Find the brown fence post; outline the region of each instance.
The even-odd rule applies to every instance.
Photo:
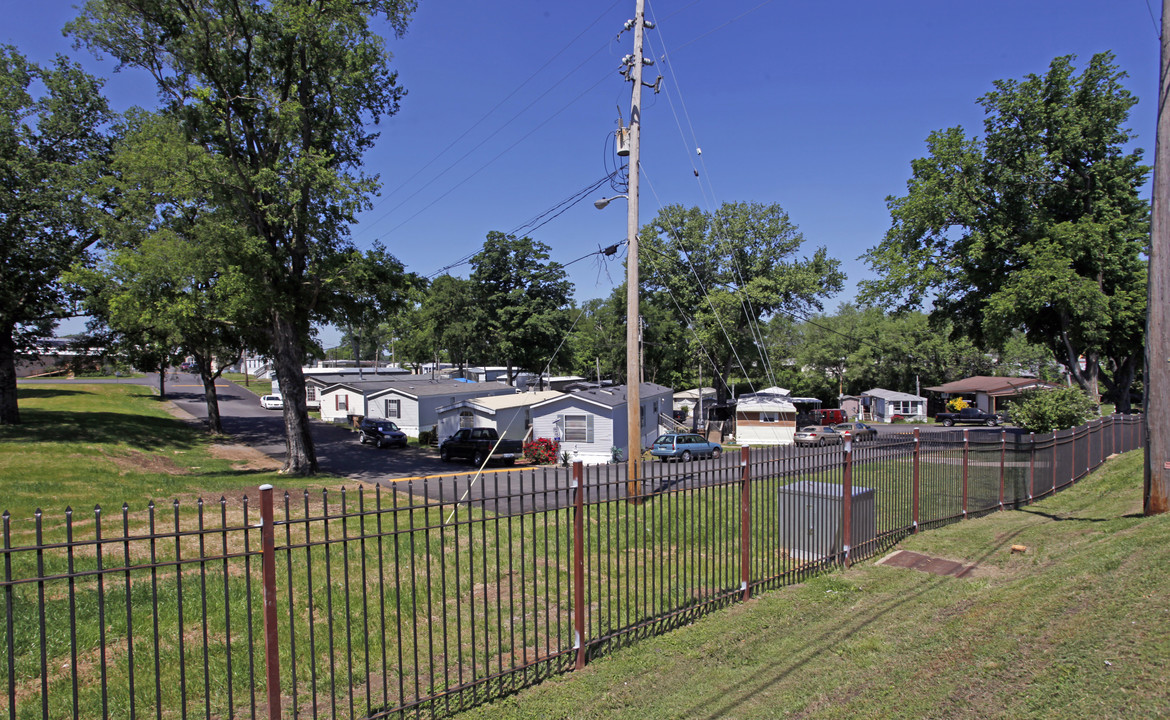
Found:
[[[968,512],[968,474],[969,452],[969,430],[963,429],[963,436],[962,478],[962,518],[966,519]]]
[[[844,464],[842,484],[842,536],[843,562],[846,569],[850,566],[852,511],[852,441],[850,433],[846,431],[844,435]]]
[[[1051,475],[1051,489],[1053,494],[1055,494],[1057,478],[1057,432],[1055,429],[1052,433],[1052,459],[1051,464],[1052,468]]]
[[[573,609],[576,653],[575,669],[580,670],[586,666],[585,622],[584,553],[583,533],[584,529],[583,494],[583,463],[578,461],[573,464],[573,475],[571,487],[575,489],[574,502],[573,535],[573,562],[574,566],[573,583],[574,605]]]
[[[741,483],[741,536],[740,540],[741,548],[741,600],[746,601],[750,598],[751,562],[750,545],[750,529],[751,523],[750,500],[750,486],[749,482],[750,472],[750,448],[744,445],[741,449],[741,462],[742,466]]]
[[[1035,432],[1030,432],[1029,436],[1030,448],[1029,457],[1030,461],[1029,468],[1029,475],[1028,496],[1027,501],[1029,505],[1033,503],[1034,492],[1035,470],[1035,457],[1036,453],[1035,438]]]
[[[1006,446],[1006,431],[1001,429],[1001,453],[1000,462],[999,485],[999,510],[1004,510],[1005,476]]]
[[[912,523],[913,533],[917,534],[919,527],[920,481],[920,429],[916,427],[914,431],[913,468],[912,493]]]
[[[263,598],[263,626],[265,641],[268,714],[269,720],[281,720],[281,697],[278,636],[277,630],[275,540],[273,501],[273,486],[269,484],[260,485],[261,543]]]

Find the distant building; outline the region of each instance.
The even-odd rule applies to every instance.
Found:
[[[788,398],[788,391],[784,389],[783,394],[765,391],[743,395],[737,400],[735,434],[737,443],[741,445],[764,446],[789,445],[793,444],[798,410]],[[768,390],[783,390],[780,388],[772,388]]]
[[[944,401],[950,398],[960,396],[972,398],[975,406],[982,411],[989,413],[1003,412],[1006,402],[1016,398],[1026,390],[1039,389],[1057,389],[1059,385],[1034,378],[1016,377],[974,376],[968,378],[924,389],[933,392],[940,393]]]
[[[560,391],[546,390],[546,391],[468,398],[437,408],[437,427],[439,440],[449,437],[462,428],[490,427],[495,429],[502,438],[520,440],[530,439],[528,431],[532,426],[532,405],[562,396]]]
[[[927,398],[911,394],[877,388],[862,393],[861,397],[862,405],[866,408],[864,416],[871,421],[889,423],[897,416],[913,421],[920,421],[927,418]]]
[[[640,457],[643,449],[649,447],[663,430],[658,416],[671,408],[673,393],[671,389],[651,383],[643,383],[640,387],[641,437],[635,439],[632,454],[628,440],[628,391],[625,385],[580,390],[543,401],[532,406],[533,438],[559,439],[561,451],[570,453],[571,459],[594,465],[612,460],[614,448],[619,448],[623,458]]]

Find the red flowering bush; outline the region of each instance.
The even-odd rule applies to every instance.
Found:
[[[558,457],[559,445],[557,441],[547,438],[538,438],[524,444],[523,451],[524,456],[530,463],[537,464],[551,464],[556,462]]]

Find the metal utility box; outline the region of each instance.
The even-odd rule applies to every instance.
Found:
[[[842,552],[843,497],[842,486],[838,484],[809,481],[800,481],[779,488],[779,502],[780,542],[793,558],[804,561],[818,560]],[[848,545],[853,548],[874,538],[876,533],[875,516],[875,491],[871,488],[853,486],[851,508],[851,538]]]

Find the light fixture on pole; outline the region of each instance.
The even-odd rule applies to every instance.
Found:
[[[595,208],[599,210],[604,209],[613,200],[621,198],[628,199],[627,195],[621,194],[623,195],[616,195],[611,197],[598,199],[594,203]]]

